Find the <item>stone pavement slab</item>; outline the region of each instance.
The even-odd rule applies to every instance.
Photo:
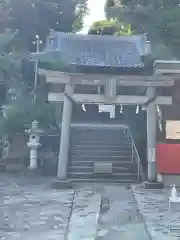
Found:
[[[30,240],[34,239],[43,240],[64,240],[68,229],[68,224],[73,200],[74,192],[73,190],[69,191],[56,191],[51,189],[44,184],[37,181],[25,179],[9,178],[9,179],[0,177],[0,239],[11,240]]]
[[[103,199],[101,212],[99,221],[99,225],[98,240],[115,240],[119,239],[128,240],[149,240],[149,237],[146,231],[145,226],[143,222],[140,217],[140,215],[137,208],[137,204],[133,196],[132,189],[124,186],[106,186],[101,189]]]
[[[89,191],[85,189],[84,189],[76,191],[74,199],[72,213],[69,228],[68,240],[91,240],[96,238],[98,226],[98,220],[100,211],[101,201],[101,195],[96,193],[92,191]]]
[[[153,240],[179,240],[180,238],[180,204],[176,203],[172,205],[172,210],[170,213],[168,210],[168,199],[170,195],[170,189],[154,190],[144,189],[143,186],[139,185],[137,186],[132,186],[132,191],[133,189],[134,196],[138,204],[139,209],[146,223],[147,229]],[[169,227],[171,227],[171,231],[169,231]]]
[[[150,240],[148,235],[137,206],[131,187],[107,185],[96,185],[82,186],[73,190],[53,190],[49,187],[54,179],[42,178],[33,178],[5,176],[0,175],[0,239],[11,240],[31,240],[35,239],[42,240],[79,240],[94,239],[97,233],[96,240],[115,240],[119,239],[128,240]],[[161,238],[156,238],[156,239],[161,240]]]

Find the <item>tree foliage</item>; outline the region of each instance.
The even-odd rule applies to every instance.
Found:
[[[35,51],[36,47],[33,43],[34,39],[37,33],[44,42],[50,30],[54,29],[52,30],[67,32],[72,32],[74,27],[74,30],[79,30],[82,26],[82,18],[86,12],[87,8],[86,0],[68,0],[64,1],[54,0],[0,0],[0,67],[1,77],[8,78],[12,72],[16,75],[14,71],[16,69],[19,73],[20,64],[27,52]],[[33,70],[31,67],[31,71]]]
[[[41,37],[44,41],[51,28],[57,31],[69,32],[73,32],[73,26],[75,25],[78,31],[82,26],[82,18],[86,11],[86,0],[68,0],[64,1],[54,0],[0,0],[0,13],[6,18],[0,22],[1,26],[1,30],[8,28],[14,30],[14,31],[19,30],[19,42],[25,46],[30,51],[32,47],[32,42],[37,34]]]
[[[120,22],[116,19],[110,19],[108,20],[103,20],[95,22],[93,24],[90,29],[88,34],[99,35],[120,35],[118,36],[132,35],[132,33],[130,25],[126,25]]]
[[[5,29],[7,30],[3,33],[0,33],[0,72],[1,80],[8,80],[16,78],[18,78],[20,74],[21,64],[21,54],[16,52],[13,48],[14,40],[16,36],[18,33],[17,31],[13,32],[13,31],[9,29]]]
[[[39,121],[40,124],[43,129],[51,128],[53,127],[57,127],[55,115],[56,111],[55,106],[44,101],[42,101],[37,104],[36,105],[32,104],[32,100],[29,96],[25,98],[24,96],[20,96],[17,101],[16,101],[10,106],[6,110],[6,114],[5,119],[1,117],[0,122],[0,133],[3,134],[7,134],[9,135],[19,133],[24,133],[25,129],[29,128],[31,125],[31,121],[35,120]]]
[[[178,30],[180,27],[180,4],[179,0],[175,0],[171,1],[167,0],[122,0],[110,7],[107,1],[106,9],[107,17],[109,18],[113,17],[117,19],[126,23],[130,23],[133,29],[138,33],[148,33],[149,39],[152,43],[154,47],[154,52],[157,58],[170,58],[180,57],[180,47],[179,49],[180,41],[180,34]],[[157,51],[161,54],[157,57]]]
[[[36,104],[32,104],[32,97],[31,93],[34,79],[34,68],[33,63],[27,66],[24,60],[29,52],[36,51],[36,47],[33,43],[37,33],[44,44],[50,30],[69,32],[81,30],[82,24],[82,19],[87,10],[87,0],[4,0],[0,0],[0,78],[6,82],[7,89],[8,88],[14,87],[18,93],[17,99],[10,102],[10,108],[6,109],[5,116],[0,118],[0,131],[7,134],[15,132],[23,132],[25,125],[30,124],[33,119],[38,120],[43,128],[47,128],[49,126],[56,126],[55,110],[55,105],[47,103],[47,93],[46,84],[42,81],[38,81],[38,85],[36,91],[37,95]],[[29,89],[29,82],[31,86]]]

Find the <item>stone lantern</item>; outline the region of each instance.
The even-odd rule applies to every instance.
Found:
[[[30,150],[30,162],[29,169],[33,169],[32,170],[37,168],[38,152],[38,148],[41,146],[40,141],[40,134],[43,133],[43,130],[39,129],[39,123],[37,121],[33,121],[32,124],[31,129],[28,129],[27,132],[29,135],[29,143],[28,141],[27,145]]]

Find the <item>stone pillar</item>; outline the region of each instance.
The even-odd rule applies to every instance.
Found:
[[[156,119],[156,101],[155,103],[154,101],[150,103],[147,108],[147,151],[148,169],[148,181],[154,182],[157,180],[156,165]],[[150,99],[154,97],[156,93],[156,89],[152,87],[148,87],[147,94],[148,98]]]
[[[106,79],[105,88],[105,99],[108,100],[114,100],[116,97],[116,79],[114,79],[108,78],[110,79]]]
[[[70,132],[71,124],[72,106],[72,101],[66,96],[64,96],[64,102],[62,118],[61,134],[60,145],[59,157],[58,168],[58,172],[57,174],[58,180],[66,180],[67,176],[68,157],[70,140]],[[70,96],[72,96],[73,92],[73,89],[71,85],[67,84],[65,88],[65,92]]]
[[[29,135],[29,142],[27,144],[28,148],[30,148],[30,161],[29,170],[30,168],[32,170],[37,169],[38,153],[38,148],[41,146],[40,141],[40,134],[43,133],[43,130],[39,129],[39,125],[37,121],[36,120],[32,122],[32,126],[31,129],[27,130],[27,132]]]
[[[29,168],[32,169],[36,169],[37,167],[37,157],[38,159],[37,154],[37,148],[33,148],[31,149],[30,150],[30,163]]]

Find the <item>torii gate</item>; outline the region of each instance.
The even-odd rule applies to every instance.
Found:
[[[38,72],[46,77],[46,81],[51,83],[65,85],[65,92],[56,93],[50,92],[47,99],[51,102],[63,102],[62,125],[60,146],[58,170],[58,179],[63,182],[65,182],[67,178],[67,173],[68,157],[70,134],[71,119],[73,103],[90,104],[126,105],[142,105],[146,107],[147,111],[147,146],[148,168],[148,178],[149,182],[157,184],[156,161],[156,125],[157,105],[168,105],[172,104],[172,96],[156,96],[156,87],[167,87],[172,86],[174,82],[171,76],[162,76],[156,69],[153,76],[127,76],[117,75],[111,76],[100,74],[92,74],[64,73],[57,71],[49,71],[41,69]],[[125,95],[117,95],[116,92],[117,86],[124,86],[129,87],[138,86],[147,87],[146,96]],[[74,86],[77,84],[81,84],[87,87],[90,85],[102,85],[106,88],[104,94],[77,94],[74,90]]]
[[[168,105],[172,104],[172,96],[158,96],[156,90],[158,88],[171,87],[174,83],[174,73],[176,68],[179,69],[179,66],[172,67],[171,71],[169,71],[163,61],[154,63],[154,74],[150,76],[144,75],[121,75],[106,73],[108,74],[91,74],[79,73],[75,71],[71,73],[59,71],[49,71],[41,69],[39,71],[40,74],[45,76],[47,82],[59,85],[61,89],[58,93],[50,92],[47,99],[51,102],[59,102],[64,103],[63,107],[61,137],[58,170],[58,177],[60,186],[68,185],[67,176],[68,155],[69,147],[71,120],[73,103],[107,105],[142,105],[146,107],[147,111],[147,147],[148,169],[148,179],[151,186],[160,186],[162,183],[157,183],[156,164],[156,117],[157,105]],[[107,68],[111,66],[116,68],[123,67],[127,68],[132,65],[140,68],[144,65],[141,60],[141,56],[146,56],[151,55],[149,41],[142,36],[121,37],[111,36],[98,36],[69,34],[52,32],[47,44],[45,52],[35,54],[32,56],[35,60],[45,58],[45,54],[53,53],[57,61],[59,53],[61,57],[65,57],[67,61],[73,64],[87,66],[103,67]],[[146,95],[142,96],[132,95],[118,95],[117,86],[128,87],[133,87],[137,86],[147,88]],[[76,93],[74,86],[77,84],[85,87],[92,86],[103,86],[104,90],[103,94],[94,94]],[[113,58],[113,65],[107,61]],[[165,73],[172,74],[170,75],[162,75]],[[135,65],[133,61],[135,55]],[[104,46],[101,50],[101,45]],[[122,51],[125,51],[124,56]],[[85,47],[85,53],[83,52]],[[65,86],[65,92],[63,90]]]

